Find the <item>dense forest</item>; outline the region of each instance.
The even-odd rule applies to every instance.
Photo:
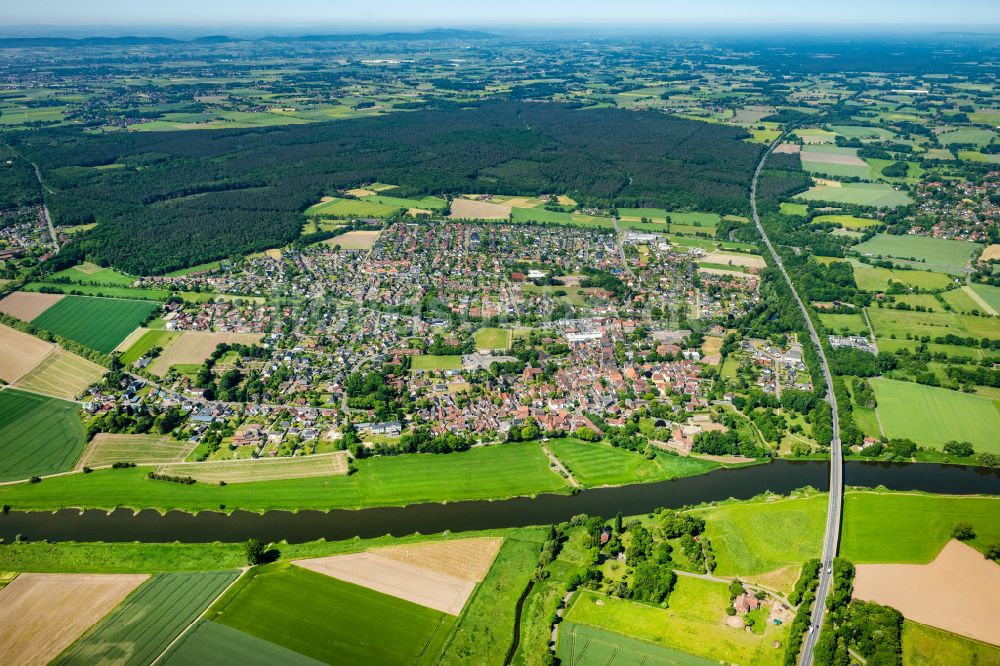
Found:
[[[685,207],[728,213],[746,212],[750,178],[762,147],[741,140],[747,136],[743,129],[676,118],[656,112],[574,108],[566,105],[490,102],[468,110],[432,110],[334,122],[255,129],[91,134],[70,127],[9,136],[6,140],[39,166],[48,189],[47,203],[58,224],[100,223],[63,252],[62,263],[84,257],[131,273],[153,274],[281,244],[298,236],[303,209],[339,188],[377,181],[399,184],[398,196],[476,192],[535,194],[565,192],[582,203],[595,205]]]

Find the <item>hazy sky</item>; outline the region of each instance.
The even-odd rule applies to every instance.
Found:
[[[43,0],[0,0],[0,25],[101,26],[141,25],[198,26],[304,26],[349,28],[363,26],[508,26],[605,24],[647,26],[687,23],[844,24],[922,24],[928,28],[935,24],[1000,25],[1000,0],[551,0],[376,0]]]

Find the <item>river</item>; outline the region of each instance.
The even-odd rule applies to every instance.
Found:
[[[610,516],[648,513],[658,507],[677,507],[732,498],[747,499],[766,491],[783,494],[805,486],[828,490],[828,462],[776,460],[770,464],[712,471],[708,474],[662,482],[585,490],[575,495],[542,494],[536,497],[489,501],[468,501],[350,510],[251,513],[238,510],[229,515],[216,512],[197,513],[118,510],[114,511],[65,509],[54,512],[11,512],[0,516],[0,537],[9,542],[19,534],[25,539],[54,541],[233,542],[255,537],[265,541],[303,542],[324,538],[330,540],[376,536],[518,527],[559,522],[578,514]],[[1000,470],[958,465],[851,462],[845,464],[846,485],[951,494],[1000,494]]]

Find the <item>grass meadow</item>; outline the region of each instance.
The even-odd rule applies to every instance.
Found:
[[[213,606],[207,617],[233,628],[326,663],[385,663],[430,664],[435,662],[455,621],[455,617],[426,607],[286,563],[257,567]]]
[[[139,666],[152,663],[175,638],[208,607],[240,573],[235,571],[177,572],[156,574],[132,593],[124,602],[62,653],[52,664],[108,663]]]
[[[344,199],[335,198],[315,205],[306,210],[305,214],[309,216],[324,216],[345,218],[350,217],[370,217],[381,218],[390,216],[399,211],[401,206],[385,204],[376,202],[353,199]]]
[[[859,288],[865,291],[875,292],[888,290],[890,281],[900,283],[918,289],[926,290],[941,289],[952,284],[952,278],[945,274],[921,270],[903,270],[889,269],[861,264],[855,264],[854,269],[854,276]]]
[[[899,191],[888,185],[868,183],[844,183],[840,186],[821,185],[813,187],[803,193],[794,196],[794,198],[804,201],[810,201],[849,204],[885,208],[892,208],[910,204],[911,200],[905,192]]]
[[[458,369],[462,368],[462,359],[461,355],[418,355],[412,357],[412,362],[411,369],[415,371],[428,371]]]
[[[967,497],[869,491],[850,491],[845,495],[841,555],[857,563],[927,563],[933,560],[948,541],[956,522],[967,522],[973,526],[978,536],[969,544],[981,550],[991,543],[1000,542],[1000,497]]]
[[[932,271],[951,273],[957,273],[967,264],[971,256],[982,246],[971,242],[920,236],[903,235],[878,234],[869,240],[853,247],[854,251],[863,255],[888,257],[911,264],[916,268],[923,267]]]
[[[819,557],[827,504],[825,493],[810,496],[778,499],[773,501],[728,503],[704,509],[698,509],[693,512],[707,521],[706,533],[716,553],[717,564],[715,572],[721,576],[753,575],[766,573],[790,565],[798,565],[812,557]]]
[[[907,620],[903,623],[902,642],[904,666],[966,666],[977,664],[985,666],[1000,664],[1000,646],[992,645],[961,636],[939,629]]]
[[[875,377],[870,383],[876,394],[878,415],[887,436],[910,439],[918,444],[939,449],[949,440],[970,441],[977,452],[1000,453],[1000,413],[997,402],[991,399],[960,392],[908,382]]]
[[[564,663],[582,666],[626,666],[634,664],[663,664],[673,666],[714,666],[718,662],[689,654],[627,636],[608,630],[568,621],[560,624],[557,655]]]
[[[227,485],[199,483],[188,485],[147,479],[148,468],[97,470],[90,474],[76,474],[47,480],[39,484],[22,484],[0,487],[0,501],[25,510],[47,510],[69,506],[84,508],[147,507],[193,511],[243,508],[249,510],[354,508],[475,499],[494,499],[545,492],[569,492],[567,484],[549,469],[549,461],[536,443],[513,443],[448,454],[419,454],[363,459],[355,462],[356,474]],[[11,478],[24,478],[17,473]]]
[[[511,348],[512,336],[512,330],[499,328],[480,328],[475,333],[475,346],[477,349],[500,350],[505,350]]]
[[[640,453],[618,448],[599,442],[584,442],[570,437],[550,440],[547,446],[583,486],[619,485],[631,483],[656,481],[704,473],[719,467],[715,463],[698,459],[658,453],[654,460],[648,460]]]
[[[60,472],[72,468],[85,444],[85,436],[77,405],[67,401],[11,389],[0,390],[0,481],[10,481]]]
[[[200,621],[191,629],[174,645],[170,649],[159,663],[171,666],[200,666],[211,663],[216,666],[245,666],[249,664],[281,664],[285,666],[315,666],[321,663],[311,658],[247,633],[219,623]]]
[[[595,627],[696,655],[717,662],[766,665],[783,663],[784,650],[772,648],[772,642],[778,640],[783,643],[788,631],[788,626],[767,625],[764,635],[760,635],[729,627],[724,622],[730,594],[726,584],[679,576],[666,609],[611,597],[586,590],[579,592],[566,615],[567,621]]]
[[[80,343],[105,354],[109,353],[151,314],[159,308],[159,304],[147,301],[97,298],[80,296],[66,296],[31,322],[36,326]]]

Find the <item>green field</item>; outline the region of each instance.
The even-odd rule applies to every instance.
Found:
[[[844,332],[854,335],[868,335],[869,331],[862,315],[858,314],[827,314],[820,311],[819,316],[820,320],[828,330],[836,334],[843,334]]]
[[[938,135],[939,142],[944,145],[965,144],[972,144],[978,146],[984,146],[990,143],[995,136],[994,131],[975,128],[963,128]]]
[[[174,666],[202,666],[207,663],[216,666],[246,666],[250,664],[280,664],[284,666],[311,666],[323,663],[288,649],[219,623],[202,621],[198,623],[175,644],[159,663]]]
[[[782,202],[780,205],[780,212],[785,215],[806,216],[809,208],[807,204],[803,204],[787,202]]]
[[[435,663],[456,617],[309,570],[282,563],[252,570],[252,578],[223,597],[209,612],[208,618],[249,634],[327,663],[428,664]]]
[[[557,655],[563,663],[581,666],[626,666],[636,664],[647,666],[714,666],[716,661],[706,659],[602,629],[568,621],[560,623]]]
[[[944,239],[922,236],[878,234],[869,240],[853,247],[861,255],[889,257],[918,268],[948,273],[961,273],[961,269],[967,264],[971,256],[981,248],[980,244],[965,241]]]
[[[152,662],[189,624],[195,620],[238,575],[240,571],[210,571],[182,573],[158,573],[135,590],[124,602],[62,653],[52,664],[102,663],[107,664],[143,666]]]
[[[375,202],[352,199],[341,199],[336,198],[315,205],[304,211],[307,216],[325,216],[346,218],[351,217],[365,217],[384,218],[394,214],[400,210],[400,206],[382,204]]]
[[[153,347],[157,347],[164,348],[171,340],[180,334],[177,332],[162,330],[150,330],[143,334],[143,336],[122,353],[119,359],[123,365],[129,366],[134,363]]]
[[[412,362],[411,369],[417,371],[445,370],[458,369],[462,367],[462,355],[424,355],[412,356]]]
[[[396,197],[380,195],[369,195],[360,198],[364,201],[405,209],[413,208],[429,210],[437,210],[444,209],[447,205],[447,201],[441,198],[430,196],[419,199],[400,198]]]
[[[1000,321],[994,318],[973,316],[941,311],[931,312],[923,312],[899,310],[884,308],[868,308],[867,312],[878,337],[890,337],[894,335],[898,338],[905,338],[908,333],[914,337],[928,336],[932,339],[950,333],[964,337],[1000,339]]]
[[[813,218],[813,223],[828,223],[837,224],[846,229],[862,229],[879,224],[878,220],[857,217],[850,215],[821,215]]]
[[[39,484],[20,484],[0,487],[0,501],[22,509],[50,509],[67,506],[95,508],[134,507],[176,508],[190,511],[217,510],[220,504],[230,509],[243,508],[250,510],[354,508],[475,499],[494,499],[545,492],[568,492],[569,488],[561,478],[549,469],[549,461],[536,443],[512,443],[449,454],[416,454],[364,459],[354,462],[359,472],[348,475],[225,485],[199,483],[188,485],[147,479],[147,467],[118,470],[97,470],[89,474],[75,474],[46,480]]]
[[[827,505],[827,496],[818,494],[809,497],[780,499],[772,501],[730,503],[704,509],[698,509],[693,512],[707,520],[706,533],[716,553],[717,564],[715,572],[721,576],[752,575],[766,573],[788,565],[799,565],[808,558],[819,557]]]
[[[83,295],[110,298],[166,301],[172,293],[166,289],[145,289],[126,286],[79,284],[59,284],[47,282],[29,282],[22,287],[24,291],[56,290],[60,293],[78,292]],[[210,298],[211,294],[206,292],[205,296]]]
[[[718,662],[763,665],[783,663],[784,649],[772,647],[772,642],[778,639],[783,645],[788,626],[768,625],[762,636],[725,625],[725,609],[729,602],[728,585],[686,577],[679,577],[666,609],[611,597],[586,590],[579,592],[572,602],[566,617],[567,621],[591,626],[688,653]]]
[[[888,290],[890,281],[900,283],[918,289],[928,290],[944,288],[952,284],[952,279],[949,275],[922,270],[896,270],[870,266],[858,263],[854,265],[854,276],[859,288],[865,291],[875,292]]]
[[[822,185],[813,187],[804,193],[798,194],[794,198],[806,201],[811,201],[850,204],[877,207],[894,207],[908,205],[911,201],[908,195],[904,192],[896,190],[889,185],[866,183],[845,183],[840,187]]]
[[[894,136],[893,132],[879,127],[838,125],[830,127],[830,130],[847,138],[868,138],[889,139]]]
[[[868,491],[850,491],[845,496],[841,555],[857,563],[927,563],[934,559],[947,542],[956,523],[969,522],[975,530],[978,536],[969,544],[981,550],[991,543],[1000,542],[1000,497],[966,497]]]
[[[481,328],[476,331],[475,336],[475,346],[477,349],[498,350],[505,350],[511,348],[512,337],[512,333],[511,329],[492,328]]]
[[[0,390],[0,481],[10,481],[60,472],[72,468],[84,447],[86,440],[77,405],[67,401],[11,389]]]
[[[973,291],[988,304],[998,313],[1000,313],[1000,287],[983,284],[974,283],[968,286]],[[977,304],[977,309],[981,309]]]
[[[590,443],[571,438],[549,440],[547,446],[583,486],[617,485],[654,481],[705,473],[719,466],[715,463],[694,458],[675,456],[660,453],[652,460],[648,460],[640,453],[618,448],[599,442]]]
[[[511,212],[511,221],[517,223],[534,222],[589,227],[611,228],[613,225],[610,218],[596,217],[582,214],[547,210],[543,208],[524,208],[514,207]]]
[[[1000,647],[971,639],[925,625],[919,624],[908,620],[904,622],[902,636],[903,666],[997,666],[1000,662]]]
[[[157,303],[145,301],[96,298],[67,295],[32,321],[35,326],[67,338],[106,354],[110,352],[150,315],[161,306]]]
[[[888,437],[908,438],[921,445],[938,448],[949,440],[970,441],[978,452],[1000,453],[1000,412],[996,401],[965,393],[908,382],[879,378],[870,381],[878,402],[877,412]]]
[[[620,208],[618,212],[620,220],[635,221],[641,220],[645,216],[650,222],[664,224],[669,213],[665,209],[655,208]]]
[[[104,268],[88,263],[77,265],[50,275],[47,281],[65,279],[75,283],[94,283],[106,285],[128,286],[137,279],[133,276],[127,275],[113,269]]]

